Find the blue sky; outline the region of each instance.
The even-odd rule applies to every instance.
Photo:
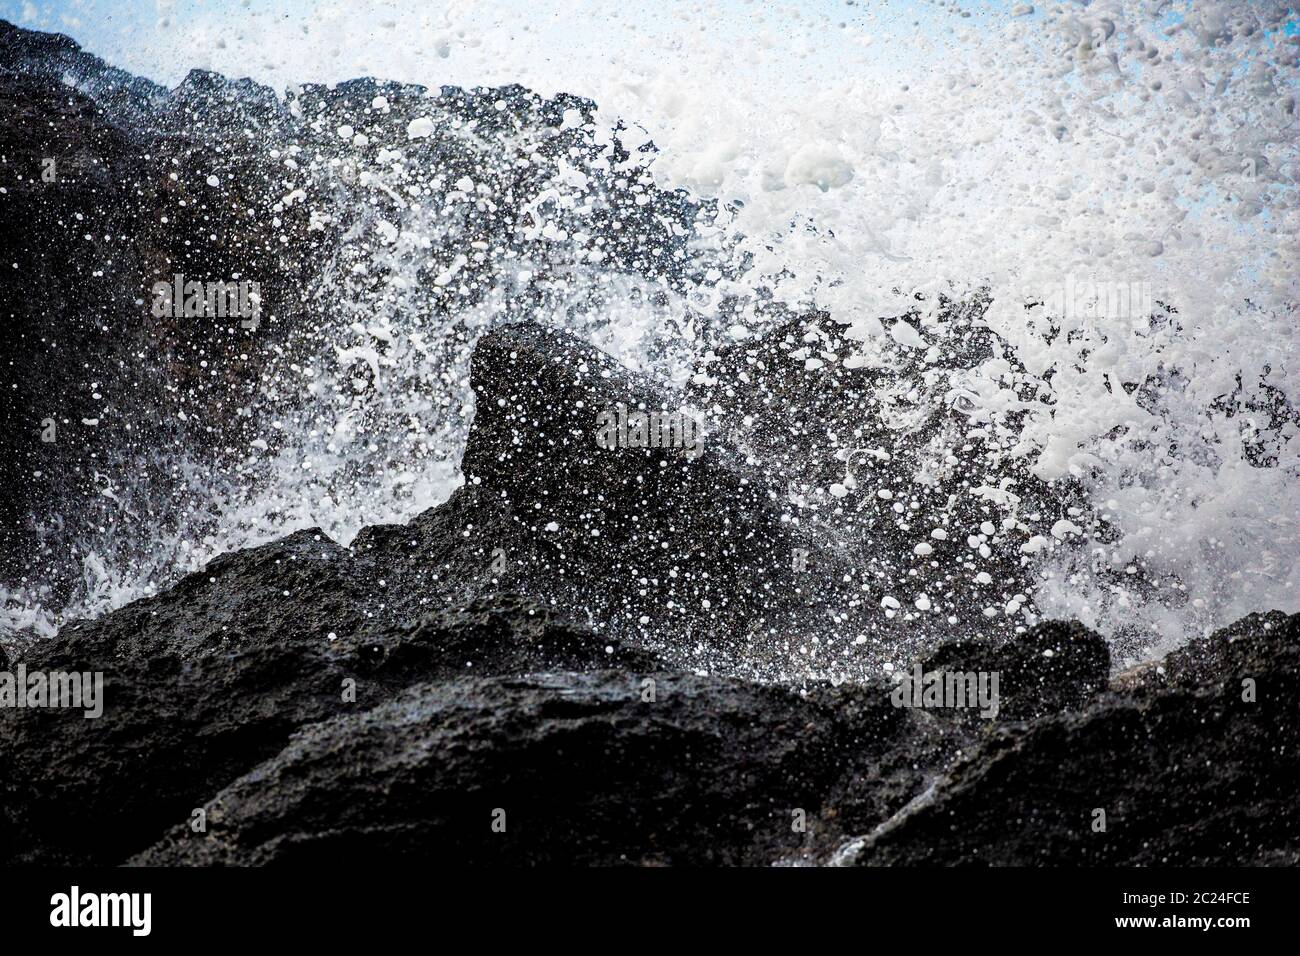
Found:
[[[971,27],[990,14],[1003,16],[1009,4],[978,0],[962,5],[973,15],[963,20],[928,3],[881,4],[878,0],[807,0],[779,4],[724,0],[690,3],[671,0],[637,5],[594,0],[455,2],[408,3],[403,0],[280,0],[0,0],[0,16],[26,27],[65,33],[107,61],[170,86],[180,81],[192,66],[212,68],[233,76],[247,75],[278,88],[291,81],[338,81],[365,74],[432,85],[522,82],[546,93],[549,85],[579,93],[583,69],[673,52],[703,32],[742,35],[768,33],[772,52],[766,63],[729,62],[726,67],[743,73],[749,66],[779,77],[786,86],[832,78],[849,57],[862,69],[862,34],[875,39],[869,60],[885,74],[890,59],[906,53],[902,42],[919,33],[936,35],[947,25]]]
[[[773,40],[771,57],[763,64],[725,63],[741,76],[749,66],[789,87],[832,79],[851,61],[853,70],[878,70],[883,78],[899,57],[909,58],[908,41],[915,36],[939,37],[949,28],[978,29],[991,18],[1005,18],[1017,0],[965,0],[958,5],[969,17],[962,17],[936,3],[880,0],[791,0],[782,4],[749,0],[661,0],[632,4],[607,0],[429,0],[415,4],[402,0],[0,0],[0,17],[26,27],[65,33],[111,63],[173,86],[195,65],[253,78],[279,88],[295,80],[333,82],[366,74],[433,85],[522,82],[544,93],[563,88],[582,93],[583,66],[672,54],[701,32],[739,37],[767,32]],[[860,37],[866,33],[875,40],[866,59]],[[1182,2],[1173,2],[1167,15],[1172,23]]]

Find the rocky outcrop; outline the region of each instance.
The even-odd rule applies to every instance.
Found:
[[[480,339],[471,368],[477,413],[462,465],[468,482],[526,520],[528,533],[554,549],[566,578],[581,589],[583,602],[613,629],[635,633],[647,640],[664,633],[690,633],[755,668],[768,661],[785,668],[789,655],[776,652],[772,635],[804,630],[827,612],[812,585],[829,580],[828,568],[801,576],[793,570],[792,555],[804,539],[792,528],[776,488],[735,449],[711,435],[667,431],[664,447],[645,447],[634,433],[618,432],[620,417],[650,413],[692,417],[676,394],[620,366],[607,355],[567,333],[527,323],[495,329]]]
[[[30,646],[21,659],[28,671],[103,673],[103,716],[87,720],[80,709],[0,709],[0,786],[0,862],[113,864],[152,841],[163,823],[187,813],[226,783],[279,752],[297,727],[379,704],[414,681],[598,667],[654,668],[656,656],[573,627],[531,600],[500,593],[431,609],[410,593],[396,603],[414,610],[385,613],[390,585],[379,562],[333,545],[316,531],[304,531],[271,545],[222,557],[161,596],[132,604],[104,618],[65,627],[59,638]],[[484,586],[491,590],[490,566],[479,565]],[[410,583],[394,577],[394,592]]]
[[[1243,692],[1245,682],[1250,680],[1252,693],[1258,698],[1284,699],[1295,691],[1294,676],[1300,673],[1300,643],[1297,639],[1296,619],[1276,612],[1265,614],[1253,614],[1210,635],[1192,640],[1169,654],[1155,668],[1144,671],[1152,678],[1146,686],[1192,688],[1208,684],[1226,694]]]
[[[864,690],[847,688],[812,693],[695,676],[607,672],[424,684],[373,710],[314,725],[296,736],[281,754],[225,788],[206,804],[206,833],[181,823],[163,841],[131,862],[142,865],[355,863],[388,861],[526,865],[668,865],[764,864],[796,853],[820,835],[828,790],[848,769],[879,753],[896,734],[903,715]]]
[[[1005,721],[1021,721],[1082,708],[1106,687],[1110,671],[1110,658],[1104,639],[1076,622],[1048,622],[1034,627],[1024,634],[1001,640],[984,639],[960,640],[945,644],[922,662],[922,671],[996,673],[999,677],[998,717]]]
[[[1027,725],[1001,727],[957,763],[933,788],[878,828],[839,849],[834,861],[864,865],[1294,865],[1300,861],[1300,817],[1293,786],[1300,773],[1300,712],[1296,708],[1300,615],[1255,615],[1165,660],[1169,684],[1141,686],[1123,694],[1105,694],[1082,710],[1044,717]],[[1258,683],[1242,684],[1248,671]]]

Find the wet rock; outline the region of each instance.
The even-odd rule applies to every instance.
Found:
[[[663,664],[656,653],[629,647],[617,641],[606,642],[590,631],[575,626],[568,619],[520,595],[506,593],[476,598],[467,605],[434,612],[417,626],[398,633],[385,633],[368,642],[359,657],[360,673],[377,675],[386,685],[405,678],[413,681],[435,675],[498,675],[550,671],[580,671],[613,667],[635,670],[654,670]]]
[[[995,673],[999,675],[998,720],[1026,720],[1082,707],[1108,686],[1110,660],[1105,639],[1076,622],[1053,621],[1037,624],[1025,633],[1000,640],[982,639],[959,640],[945,644],[923,662],[922,671]]]
[[[1294,676],[1300,673],[1300,645],[1296,616],[1273,611],[1265,614],[1252,614],[1229,626],[1204,637],[1194,639],[1168,654],[1156,669],[1147,671],[1153,686],[1192,687],[1205,684],[1222,686],[1225,693],[1240,692],[1244,681],[1253,680],[1257,696],[1295,694]]]
[[[487,593],[463,605],[424,605],[410,598],[410,617],[385,615],[387,583],[372,557],[355,557],[312,529],[260,548],[223,556],[158,597],[140,601],[99,619],[65,627],[57,639],[31,644],[22,659],[29,671],[103,672],[104,711],[99,719],[86,719],[79,709],[0,709],[0,794],[0,862],[113,864],[155,840],[162,826],[193,808],[230,780],[281,751],[296,728],[389,699],[412,681],[476,674],[517,674],[540,668],[655,667],[658,658],[571,626],[539,604],[517,596]]]
[[[879,782],[867,769],[896,737],[907,719],[878,693],[821,687],[805,695],[791,688],[683,675],[599,672],[423,685],[369,711],[314,725],[297,734],[284,752],[230,785],[206,804],[207,833],[179,824],[159,844],[131,860],[140,865],[407,863],[661,865],[763,864],[798,855],[836,822],[837,806],[827,795],[858,767],[860,781]]]
[[[14,306],[6,318],[17,358],[0,370],[0,387],[16,399],[0,408],[0,433],[11,452],[0,459],[0,480],[10,492],[0,499],[0,580],[39,580],[48,606],[62,607],[82,584],[79,562],[62,563],[60,551],[82,551],[97,527],[139,524],[182,495],[176,475],[217,468],[259,436],[249,416],[237,414],[283,355],[297,354],[289,323],[276,321],[298,303],[316,254],[306,245],[283,246],[270,218],[249,216],[248,207],[273,191],[283,195],[274,163],[260,152],[223,159],[222,176],[240,183],[237,199],[208,185],[216,142],[166,134],[140,117],[151,101],[110,82],[71,87],[38,65],[5,24],[6,43],[0,44],[0,106],[9,120],[0,131],[0,151],[6,156],[0,253],[11,264],[0,277],[0,297]],[[236,318],[154,316],[152,286],[180,274],[197,281],[247,279],[259,282],[264,321],[253,331]],[[120,568],[141,559],[110,537],[100,558]],[[307,213],[293,208],[283,214],[289,228],[307,231]],[[50,534],[79,543],[60,549],[47,543]],[[122,101],[114,89],[139,107],[113,113]],[[171,449],[185,449],[167,467]],[[32,529],[46,526],[44,539]]]
[[[147,115],[155,100],[167,93],[163,87],[108,65],[101,59],[83,51],[76,42],[66,35],[25,30],[5,21],[0,21],[0,70],[90,93],[109,111],[129,117]]]
[[[668,628],[700,635],[710,642],[740,648],[743,636],[806,626],[811,598],[792,569],[791,554],[802,540],[783,517],[777,492],[737,451],[705,434],[664,447],[642,447],[617,439],[611,448],[599,445],[602,413],[681,412],[679,398],[568,333],[523,322],[491,331],[480,340],[471,367],[477,414],[462,464],[468,481],[527,521],[531,531],[557,551],[570,574],[584,585],[584,604],[615,626]]]
[[[556,523],[555,538],[624,562],[636,551],[640,557],[629,573],[664,572],[704,561],[722,572],[742,573],[772,563],[771,551],[781,531],[771,504],[774,494],[758,475],[711,446],[706,435],[669,437],[670,447],[627,446],[600,447],[600,414],[618,410],[680,412],[680,402],[649,380],[628,371],[608,355],[568,333],[527,322],[490,331],[478,343],[471,371],[477,407],[474,429],[463,462],[468,481],[487,484],[519,512],[540,512],[539,518]],[[706,595],[717,589],[703,579],[693,585]],[[571,487],[556,487],[561,476]]]
[[[834,861],[864,865],[1205,865],[1294,864],[1300,860],[1300,807],[1294,797],[1294,782],[1300,775],[1300,718],[1294,648],[1300,637],[1300,615],[1252,617],[1204,642],[1221,656],[1201,666],[1172,661],[1186,681],[1175,688],[1146,687],[1125,695],[1105,694],[1081,711],[1050,716],[1023,726],[1001,726],[931,788],[890,820],[840,849]],[[1237,662],[1255,662],[1268,693],[1252,698],[1224,672],[1236,670]]]

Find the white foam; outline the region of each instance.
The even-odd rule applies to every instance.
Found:
[[[1010,6],[964,19],[945,6],[817,4],[798,10],[713,5],[658,14],[606,2],[507,15],[466,7],[431,16],[396,3],[309,6],[301,18],[241,10],[236,30],[210,10],[179,26],[133,32],[109,58],[148,74],[163,64],[203,65],[275,84],[370,74],[437,85],[521,82],[545,94],[563,91],[593,97],[602,107],[592,135],[599,142],[623,118],[659,148],[654,180],[726,201],[724,214],[699,243],[748,256],[749,270],[663,307],[610,295],[625,279],[599,279],[608,320],[572,324],[620,359],[679,379],[722,294],[769,286],[778,302],[829,308],[860,348],[845,367],[881,366],[885,338],[913,350],[930,349],[935,329],[891,320],[922,295],[991,287],[995,301],[985,321],[1006,342],[1022,373],[1000,357],[950,383],[983,417],[1025,412],[1018,448],[1042,478],[1075,476],[1120,534],[1102,558],[1116,567],[1141,559],[1155,576],[1172,575],[1194,600],[1152,599],[1097,588],[1077,568],[1092,557],[1063,524],[1029,546],[1054,556],[1036,598],[1041,609],[1106,628],[1135,615],[1173,640],[1261,608],[1300,610],[1300,436],[1294,426],[1276,438],[1272,467],[1252,465],[1250,411],[1224,412],[1223,397],[1261,397],[1261,382],[1297,400],[1298,243],[1294,46],[1283,33],[1284,2],[1173,4],[1104,0],[1084,6]],[[364,360],[382,386],[371,397],[391,423],[406,412],[438,421],[428,434],[370,442],[351,432],[345,411],[319,439],[284,451],[283,475],[223,518],[223,532],[186,559],[261,540],[308,521],[347,541],[360,522],[406,518],[449,493],[471,401],[461,367],[442,367],[428,345],[440,331],[402,323],[402,282],[413,282],[419,236],[438,226],[413,216],[398,225],[377,221],[376,261],[397,265],[389,300],[350,306],[393,345],[378,354],[369,335],[338,334],[328,353],[340,361]],[[1143,314],[1023,308],[1059,287],[1087,280],[1142,283],[1177,313],[1154,327]],[[153,573],[87,569],[96,609],[112,606]],[[449,319],[480,329],[503,317],[491,301]],[[1158,401],[1143,406],[1122,382],[1161,381]],[[724,329],[735,340],[762,331],[748,314]],[[568,201],[583,184],[566,173],[549,198]],[[434,135],[434,120],[422,116],[405,130],[409,140]],[[1005,383],[1014,376],[1037,387],[1023,404]],[[449,284],[463,265],[459,256],[440,265]],[[102,586],[90,579],[116,574],[137,583]],[[1005,503],[1006,490],[985,486],[974,493]],[[561,241],[539,212],[535,234]],[[219,47],[195,42],[218,31],[230,41]],[[320,374],[343,383],[338,367]]]

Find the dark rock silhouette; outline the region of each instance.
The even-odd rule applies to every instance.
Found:
[[[860,764],[894,735],[903,715],[861,690],[844,688],[804,696],[795,690],[694,676],[606,672],[423,684],[381,707],[307,728],[277,757],[230,785],[207,804],[207,835],[179,825],[163,842],[131,861],[143,865],[309,863],[321,861],[451,861],[475,864],[762,864],[806,846],[822,826],[817,814],[830,787],[847,770],[846,757]],[[494,813],[504,811],[504,833],[493,829]]]
[[[1294,796],[1294,781],[1300,773],[1300,713],[1296,705],[1296,654],[1300,639],[1300,615],[1252,615],[1189,649],[1197,655],[1194,666],[1178,651],[1163,664],[1171,686],[1148,686],[1127,693],[1103,695],[1081,710],[1048,716],[1025,725],[1002,727],[959,762],[923,797],[863,838],[842,848],[835,860],[868,865],[1116,865],[1129,866],[1294,865],[1300,861],[1300,814]],[[1247,692],[1245,674],[1259,682]]]

